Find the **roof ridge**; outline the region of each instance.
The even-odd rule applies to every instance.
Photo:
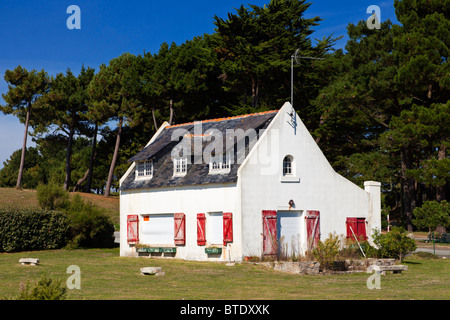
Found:
[[[167,125],[166,129],[171,128],[179,127],[188,125],[192,125],[199,122],[204,123],[213,122],[217,122],[231,120],[242,118],[250,117],[251,116],[262,115],[279,112],[279,110],[269,110],[271,111],[267,111],[261,112],[248,114],[230,117],[217,118],[213,119],[209,119],[192,122],[174,125],[168,126]]]

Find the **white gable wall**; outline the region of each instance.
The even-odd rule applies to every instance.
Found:
[[[290,126],[291,118],[288,113],[292,111],[290,104],[286,103],[272,122],[240,169],[238,175],[241,192],[242,230],[244,256],[261,255],[262,251],[262,210],[268,210],[301,211],[303,221],[307,210],[315,210],[320,211],[320,220],[321,240],[327,238],[329,233],[346,234],[346,217],[369,217],[369,193],[342,177],[334,171],[298,116],[296,118],[297,123],[296,130]],[[293,156],[295,165],[295,177],[300,179],[300,183],[292,182],[281,182],[282,176],[282,160],[287,155]],[[303,234],[301,234],[306,250],[306,231],[303,224]],[[289,200],[294,200],[295,206],[289,210]],[[267,164],[270,159],[275,159],[270,170]],[[367,226],[367,233],[376,226]]]

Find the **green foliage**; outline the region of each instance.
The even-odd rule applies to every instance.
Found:
[[[14,210],[0,209],[0,252],[10,252],[57,249],[61,248],[66,244],[68,237],[68,223],[67,216],[60,212],[44,210]]]
[[[406,255],[415,251],[417,247],[414,240],[409,237],[404,229],[399,227],[393,227],[391,231],[385,234],[381,234],[378,230],[375,230],[373,237],[373,241],[378,248],[378,256],[381,258],[394,258],[403,261]]]
[[[68,215],[70,240],[68,244],[69,248],[109,248],[114,246],[114,239],[113,234],[115,229],[111,220],[101,209],[89,202],[85,203],[79,195],[75,195],[66,209]]]
[[[333,265],[333,262],[339,253],[341,244],[338,236],[336,235],[330,234],[328,238],[324,241],[320,241],[314,249],[312,253],[314,258],[319,262],[321,270],[327,269],[331,269]]]
[[[40,278],[40,279],[34,286],[30,286],[28,282],[25,287],[21,290],[19,295],[16,298],[16,300],[65,300],[67,297],[67,287],[61,286],[62,280],[53,278],[45,274]]]
[[[61,209],[67,206],[69,197],[69,192],[64,191],[62,187],[53,183],[46,185],[40,184],[37,188],[37,196],[39,204],[41,208],[49,210]]]
[[[422,229],[434,230],[438,227],[441,226],[446,228],[450,227],[450,204],[445,200],[440,203],[436,201],[428,201],[423,204],[422,207],[415,208],[413,212],[415,219],[413,219],[413,222],[416,227]]]

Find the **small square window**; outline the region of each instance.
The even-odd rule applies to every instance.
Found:
[[[136,177],[139,178],[151,178],[153,175],[153,161],[149,160],[147,160],[145,161],[137,162],[136,165]]]
[[[183,175],[186,174],[187,170],[187,158],[175,158],[174,160],[173,158],[174,164],[174,175],[177,176]]]
[[[210,173],[216,173],[218,174],[223,173],[227,173],[230,171],[231,165],[230,167],[231,161],[230,156],[225,154],[223,154],[223,156],[218,155],[217,157],[213,157],[211,160],[210,165]]]

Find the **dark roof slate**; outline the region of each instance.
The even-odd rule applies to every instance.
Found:
[[[186,176],[180,177],[174,177],[173,173],[174,169],[171,155],[173,149],[180,146],[181,139],[176,141],[172,141],[172,134],[178,129],[184,130],[192,135],[193,139],[200,139],[202,144],[202,150],[213,141],[205,141],[200,137],[194,135],[194,123],[190,123],[166,127],[161,133],[156,140],[129,160],[131,162],[149,160],[153,160],[154,171],[152,179],[144,180],[135,180],[135,169],[126,177],[121,186],[121,190],[162,188],[161,187],[232,183],[237,181],[237,174],[240,164],[236,163],[237,140],[234,144],[234,151],[233,149],[234,162],[231,166],[230,172],[226,174],[209,174],[209,163],[194,164],[188,164]],[[231,130],[242,129],[244,132],[250,129],[254,129],[257,133],[268,126],[278,111],[265,112],[241,116],[236,117],[201,121],[202,135],[209,132],[213,129],[221,132],[224,138],[224,148],[226,145],[226,130],[233,129]],[[247,143],[245,155],[250,151]],[[197,126],[195,134],[199,134]]]

